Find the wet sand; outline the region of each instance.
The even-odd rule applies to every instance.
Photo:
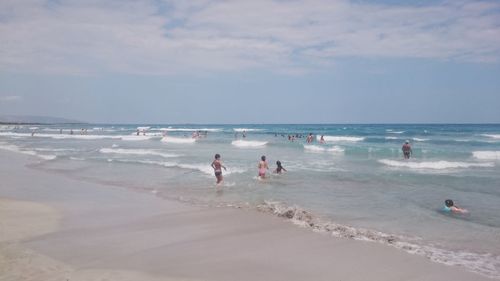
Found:
[[[41,160],[0,150],[0,212],[0,280],[209,280],[446,280],[492,280],[459,268],[435,263],[423,257],[407,253],[381,244],[337,238],[295,226],[285,219],[254,211],[240,209],[199,207],[159,198],[153,194],[72,179],[25,166]]]

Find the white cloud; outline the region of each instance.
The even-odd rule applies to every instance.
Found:
[[[284,73],[299,73],[329,64],[342,57],[379,58],[428,58],[432,59],[496,63],[500,61],[500,2],[453,1],[424,6],[359,4],[344,0],[288,1],[257,0],[249,1],[186,1],[182,0],[164,1],[34,1],[3,0],[0,4],[0,71],[88,74],[103,72],[118,72],[152,74],[188,73],[195,71],[235,71],[249,69],[268,69]]]

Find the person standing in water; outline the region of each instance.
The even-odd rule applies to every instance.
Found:
[[[226,169],[226,168],[222,163],[220,159],[221,158],[220,154],[215,154],[215,158],[211,165],[214,170],[215,175],[217,180],[217,184],[219,184],[223,181],[222,170],[223,167],[225,171]]]
[[[307,143],[312,143],[313,139],[313,136],[311,132],[307,137],[306,139]]]
[[[412,153],[411,145],[409,144],[409,140],[406,140],[404,145],[403,143],[402,150],[404,155],[404,159],[409,159],[411,157]]]
[[[267,163],[266,160],[266,156],[261,156],[261,160],[258,165],[259,173],[258,172],[259,178],[264,179],[266,176],[266,172],[269,168]]]

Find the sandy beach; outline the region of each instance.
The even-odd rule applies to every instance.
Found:
[[[124,188],[82,181],[36,169],[36,162],[41,159],[0,150],[0,175],[2,179],[0,189],[0,280],[340,280],[491,280],[458,267],[448,266],[380,244],[333,237],[296,226],[285,219],[250,210],[199,207],[160,198],[151,193],[134,191]]]

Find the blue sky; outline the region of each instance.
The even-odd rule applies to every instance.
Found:
[[[3,0],[0,6],[0,114],[57,116],[92,122],[113,123],[421,123],[500,122],[500,1],[415,1],[410,5],[405,1],[346,1],[342,0],[290,1],[277,0],[233,1],[170,1],[166,0],[144,1],[26,1]]]

